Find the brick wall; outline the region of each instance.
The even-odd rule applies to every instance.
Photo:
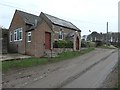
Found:
[[[35,36],[35,30],[30,31],[31,33],[31,42],[28,42],[28,33],[27,31],[25,37],[26,35],[25,39],[26,37],[25,41],[26,40],[25,50],[27,55],[29,55],[34,56],[35,54],[35,40],[36,42],[35,38],[36,34]]]
[[[54,38],[55,40],[59,40],[59,34],[60,30],[62,30],[64,34],[64,40],[65,38],[68,34],[68,33],[72,32],[70,33],[74,32],[73,33],[76,31],[70,29],[59,26],[55,25],[53,25],[54,28],[53,29],[55,32]]]
[[[81,46],[81,33],[79,32],[77,32],[74,30],[62,27],[61,26],[53,25],[53,29],[55,33],[54,36],[54,41],[59,40],[59,33],[61,29],[62,29],[62,30],[64,34],[64,41],[66,37],[69,33],[76,33],[73,35],[76,35],[72,38],[69,38],[70,41],[73,41],[73,46],[74,44],[73,49],[76,50],[76,40],[77,36],[79,39],[79,50]]]
[[[25,30],[26,30],[26,26],[25,26],[25,23],[21,17],[18,13],[18,12],[15,12],[13,19],[13,18],[9,29],[8,37],[11,37],[9,36],[11,31],[12,32],[13,36],[12,38],[13,38],[13,41],[11,43],[10,40],[9,40],[9,52],[17,52],[22,54],[25,54]],[[22,31],[23,32],[22,35],[23,35],[22,41],[14,41],[14,30],[18,28],[22,28],[24,30]],[[9,39],[10,39],[10,38]]]
[[[41,24],[42,25],[40,25],[36,28],[35,32],[34,36],[35,34],[35,56],[38,57],[44,56],[46,50],[45,49],[45,32],[50,32],[51,34],[51,49],[52,47],[52,40],[53,42],[52,38],[53,34],[52,36],[52,30],[51,29],[45,21],[43,20]]]

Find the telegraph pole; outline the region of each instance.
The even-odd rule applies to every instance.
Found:
[[[107,30],[106,39],[106,43],[108,46],[108,21],[107,23]]]

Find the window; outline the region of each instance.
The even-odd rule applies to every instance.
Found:
[[[10,32],[10,42],[12,42],[12,32]]]
[[[14,34],[14,41],[17,41],[17,31],[15,29]]]
[[[63,40],[63,31],[60,31],[59,34],[59,39],[62,40]]]
[[[17,42],[19,39],[19,29],[17,29],[16,31],[17,33],[17,37],[16,35],[17,38]]]
[[[31,42],[31,32],[28,32],[28,42]]]
[[[19,33],[19,40],[22,40],[22,30],[20,30]]]
[[[19,29],[14,30],[14,41],[22,41],[22,28],[17,28]]]

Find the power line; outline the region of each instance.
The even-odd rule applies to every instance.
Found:
[[[0,5],[13,8],[16,9],[20,9],[21,10],[33,12],[33,11],[22,8],[15,6],[7,4],[1,3],[0,4]],[[40,12],[35,12],[38,13]]]
[[[69,18],[67,18],[65,19],[71,20],[76,22],[85,23],[94,24],[105,25],[102,23],[97,23],[88,21],[78,20],[73,19]],[[15,6],[7,4],[1,3],[0,4],[0,5],[13,8],[16,9],[21,9],[21,10],[33,12],[33,11],[22,8]],[[38,13],[40,12],[35,12]]]
[[[4,6],[11,7],[11,8],[19,8],[19,9],[23,9],[23,8],[19,8],[20,7],[12,6],[12,5],[4,4],[4,3],[0,3],[0,5]],[[24,10],[25,10],[25,9]]]
[[[98,23],[89,21],[85,21],[81,20],[69,19],[76,22],[86,23],[93,24],[105,25],[103,24],[105,23]]]

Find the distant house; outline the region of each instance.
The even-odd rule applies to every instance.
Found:
[[[31,55],[33,56],[40,57],[44,56],[46,51],[53,50],[54,52],[53,43],[56,41],[61,40],[65,40],[69,35],[70,39],[72,37],[73,46],[73,50],[80,50],[81,44],[81,30],[79,29],[74,25],[72,23],[58,18],[41,12],[40,16],[38,16],[28,13],[18,10],[16,10],[10,26],[9,29],[9,51],[13,52],[17,52],[23,54]]]
[[[89,35],[83,35],[82,38],[82,40],[87,41],[87,36]]]
[[[107,41],[110,43],[117,43],[118,41],[118,32],[108,32],[108,34],[106,33],[101,33],[100,36],[101,36],[100,40],[104,42],[108,42]]]
[[[119,38],[119,35],[120,33],[116,32],[108,32],[108,34],[106,33],[102,33],[92,32],[89,36],[88,34],[87,40],[96,41],[101,41],[105,43],[107,42],[113,44],[113,45],[118,44],[119,41],[120,43],[118,36]]]

